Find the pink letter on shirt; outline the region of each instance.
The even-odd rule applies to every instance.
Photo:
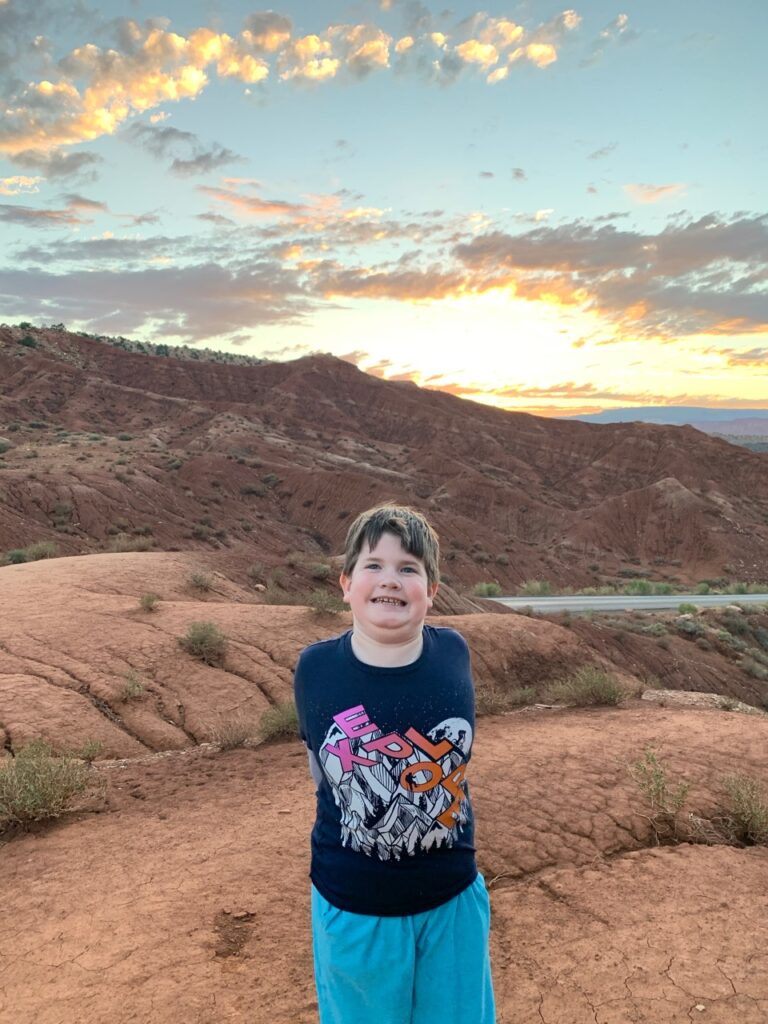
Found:
[[[363,705],[358,705],[333,716],[334,720],[348,738],[361,739],[378,730],[378,726],[370,721]]]
[[[340,760],[342,764],[342,769],[344,773],[352,771],[353,764],[357,763],[366,766],[375,766],[378,762],[352,753],[351,748],[350,740],[345,738],[339,741],[338,746],[330,743],[325,744],[324,748],[337,756]]]

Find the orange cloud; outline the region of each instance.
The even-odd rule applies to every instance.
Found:
[[[471,39],[455,47],[455,51],[464,62],[471,63],[476,63],[487,69],[498,61],[499,56],[498,51],[494,45],[490,43],[483,43],[475,39]]]
[[[656,203],[662,200],[683,193],[686,187],[685,183],[679,183],[660,185],[630,183],[623,186],[625,192],[635,201],[644,204]]]

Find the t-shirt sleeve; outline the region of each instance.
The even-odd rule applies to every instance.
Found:
[[[294,698],[297,711],[299,734],[301,738],[310,750],[312,749],[308,733],[306,710],[306,673],[304,661],[304,652],[302,652],[299,657],[294,674]]]

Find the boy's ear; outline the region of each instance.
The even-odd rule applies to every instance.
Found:
[[[429,585],[427,589],[428,596],[429,600],[429,607],[431,607],[439,586],[439,581]]]
[[[339,584],[342,590],[343,596],[343,601],[349,603],[349,596],[350,578],[343,573],[341,573],[339,579]]]

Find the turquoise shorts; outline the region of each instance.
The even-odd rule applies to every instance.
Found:
[[[343,911],[333,906],[312,886],[311,902],[314,962],[320,1024],[493,1024],[496,1020],[489,954],[490,904],[483,877],[480,873],[474,883],[447,903],[427,912],[398,917],[371,916]]]

